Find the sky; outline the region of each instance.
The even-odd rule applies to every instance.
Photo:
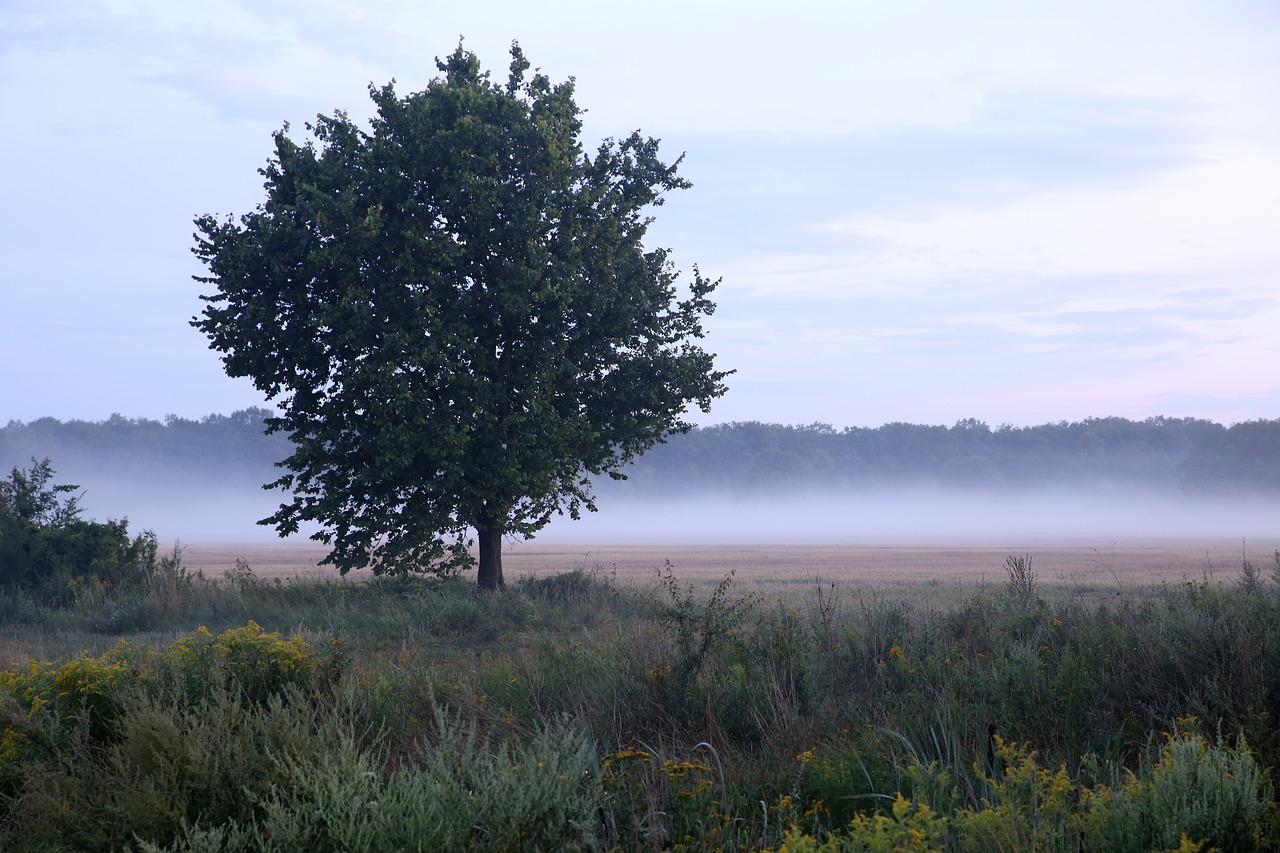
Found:
[[[190,320],[201,308],[192,218],[246,214],[264,199],[260,169],[272,153],[271,133],[288,121],[297,140],[313,116],[342,109],[361,122],[372,114],[367,87],[395,79],[400,93],[422,90],[460,39],[502,80],[513,39],[553,82],[575,77],[586,146],[636,130],[657,138],[694,188],[669,195],[649,232],[650,245],[671,247],[676,265],[722,279],[706,345],[732,375],[728,392],[699,423],[742,421],[871,426],[894,421],[949,424],[963,418],[1022,425],[1105,416],[1196,416],[1228,423],[1280,415],[1280,20],[1274,0],[969,2],[769,2],[414,2],[410,0],[4,0],[0,8],[0,171],[0,419],[202,416],[266,403],[248,380],[231,380]]]

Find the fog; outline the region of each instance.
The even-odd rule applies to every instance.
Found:
[[[181,482],[168,478],[159,481],[101,475],[76,477],[74,471],[64,478],[60,470],[57,481],[78,483],[83,517],[98,520],[127,518],[131,535],[152,529],[162,543],[182,542],[270,542],[279,538],[272,527],[257,525],[257,521],[273,513],[281,502],[281,492],[263,490],[250,484],[231,486],[217,483]],[[306,540],[305,532],[295,538]]]
[[[659,501],[609,496],[598,502],[600,511],[577,522],[560,518],[537,536],[539,540],[617,542],[664,541],[715,544],[799,542],[821,544],[936,541],[957,544],[976,541],[1089,539],[1103,541],[1134,539],[1275,537],[1280,530],[1280,497],[1245,499],[1199,499],[1135,489],[1048,489],[1010,493],[936,488],[857,492],[800,492],[764,497],[707,496]]]
[[[598,501],[599,513],[584,513],[580,522],[558,517],[535,537],[538,542],[746,544],[751,543],[850,543],[1022,541],[1086,539],[1098,542],[1139,539],[1275,537],[1280,531],[1280,496],[1246,498],[1189,498],[1180,494],[1138,489],[1044,489],[1013,492],[914,488],[865,491],[795,491],[748,497],[708,494],[653,499],[607,490]],[[135,477],[73,476],[61,482],[80,482],[85,518],[128,518],[132,534],[153,529],[162,542],[270,542],[278,538],[273,529],[255,523],[273,512],[283,496],[248,485],[220,486],[167,478],[148,482]],[[306,531],[291,539],[306,542]]]

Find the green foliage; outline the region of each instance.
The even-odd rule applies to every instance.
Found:
[[[278,633],[268,633],[251,620],[244,628],[231,629],[215,636],[202,627],[194,633],[180,638],[162,652],[150,653],[122,640],[113,649],[96,658],[86,653],[63,663],[31,662],[0,671],[0,692],[10,724],[0,745],[0,762],[19,762],[31,754],[29,747],[51,748],[50,744],[65,744],[73,732],[96,741],[109,740],[130,697],[140,692],[167,697],[186,705],[203,703],[218,695],[238,696],[248,705],[260,705],[295,688],[314,689],[341,677],[344,659],[341,644],[334,641],[326,654],[317,653],[299,635],[287,640]]]
[[[25,462],[29,457],[59,459],[60,470],[74,472],[81,480],[100,477],[114,481],[124,477],[157,493],[180,483],[183,488],[223,487],[230,483],[239,488],[252,488],[273,471],[273,464],[288,455],[288,440],[283,436],[265,436],[263,422],[275,412],[255,407],[224,414],[209,414],[197,420],[168,415],[162,420],[128,418],[116,413],[101,421],[67,420],[45,417],[30,422],[12,421],[0,426],[0,465],[8,467]]]
[[[15,665],[0,673],[0,719],[3,723],[3,735],[0,739],[0,790],[9,793],[18,786],[25,764],[61,753],[79,738],[94,744],[110,738],[126,704],[126,697],[139,682],[139,674],[131,664],[135,650],[122,640],[114,649],[97,658],[85,654],[60,664],[31,661],[25,665]]]
[[[65,602],[96,593],[113,585],[135,585],[142,582],[155,567],[155,536],[149,533],[130,540],[126,520],[100,522],[82,520],[77,496],[60,497],[77,490],[79,486],[52,483],[55,471],[47,457],[25,470],[14,467],[7,482],[0,481],[0,585],[24,587]]]
[[[639,850],[735,849],[743,839],[750,837],[733,817],[725,800],[726,792],[723,768],[714,747],[704,742],[694,746],[687,755],[671,755],[645,747],[628,747],[602,756],[600,782],[608,821],[609,837],[616,849]]]
[[[790,425],[743,422],[695,428],[654,447],[623,469],[629,480],[615,484],[607,477],[594,478],[598,493],[662,495],[702,490],[767,491],[772,495],[789,486],[871,487],[942,483],[976,489],[1012,489],[1069,483],[1085,487],[1130,485],[1191,494],[1208,493],[1246,497],[1273,495],[1280,484],[1280,419],[1224,425],[1194,418],[1094,418],[1023,427],[972,425],[963,420],[950,427],[895,422],[876,427],[837,429],[825,424]],[[127,478],[155,495],[179,494],[179,489],[249,489],[279,475],[273,464],[289,455],[291,444],[284,434],[264,435],[264,421],[276,413],[256,408],[191,420],[168,415],[163,421],[117,416],[94,422],[48,418],[0,425],[0,466],[25,465],[29,458],[51,457],[80,481]]]
[[[1197,735],[1172,737],[1155,762],[1116,785],[1084,785],[1061,766],[1055,771],[1041,765],[1033,753],[1015,744],[1000,744],[998,754],[1003,771],[993,774],[976,769],[983,790],[977,805],[953,809],[948,801],[941,808],[926,797],[897,795],[888,814],[858,814],[847,827],[822,841],[794,828],[786,836],[786,850],[831,853],[839,851],[914,851],[979,850],[1120,853],[1177,850],[1251,851],[1259,848],[1259,829],[1271,793],[1248,749],[1210,744]],[[916,777],[946,777],[936,764],[914,767]]]
[[[670,433],[689,429],[681,415],[690,401],[705,409],[726,390],[712,356],[696,345],[715,285],[695,271],[686,299],[679,298],[667,250],[643,248],[648,208],[688,183],[658,157],[658,143],[637,133],[584,152],[572,82],[552,86],[514,45],[507,83],[492,83],[475,56],[460,47],[438,66],[443,75],[421,92],[400,97],[391,85],[369,90],[378,112],[367,133],[340,112],[307,125],[315,139],[299,145],[281,130],[266,175],[267,202],[238,222],[201,216],[196,254],[209,268],[203,317],[192,322],[208,336],[230,375],[250,377],[283,411],[267,425],[289,435],[295,447],[276,486],[291,490],[293,499],[266,521],[285,535],[316,521],[340,571],[372,564],[377,571],[451,570],[471,561],[465,543],[472,527],[479,532],[482,588],[501,586],[501,535],[531,535],[557,514],[592,509],[591,477],[614,473]]]
[[[252,623],[215,636],[202,628],[156,653],[123,642],[97,659],[86,654],[64,663],[31,662],[0,672],[0,712],[4,727],[0,745],[0,790],[9,797],[11,832],[38,827],[42,838],[58,838],[71,849],[120,849],[137,831],[173,835],[185,822],[251,816],[250,794],[265,796],[277,778],[270,763],[270,752],[303,740],[311,750],[320,736],[334,733],[317,722],[317,703],[342,676],[344,665],[341,645],[317,653],[300,637],[285,639]],[[299,703],[304,709],[294,713],[285,706]]]
[[[220,690],[227,690],[251,704],[263,704],[269,697],[281,695],[292,686],[310,686],[317,681],[316,675],[324,673],[331,679],[337,675],[332,661],[326,661],[299,635],[285,641],[278,632],[267,633],[256,622],[250,621],[243,628],[231,629],[215,636],[202,626],[193,634],[180,638],[161,657],[167,674],[176,679],[179,692],[192,701],[202,701]],[[340,647],[334,647],[334,654],[340,653]]]
[[[692,585],[682,588],[669,561],[658,574],[659,583],[670,601],[661,613],[661,621],[667,627],[674,642],[675,662],[674,674],[678,680],[687,681],[696,677],[703,671],[712,653],[747,616],[746,609],[754,603],[751,599],[732,599],[728,595],[735,574],[731,570],[705,598],[699,596]]]
[[[570,727],[542,731],[524,746],[509,748],[476,734],[473,728],[439,717],[435,742],[423,744],[416,765],[387,772],[379,753],[348,733],[317,751],[284,751],[272,757],[274,785],[268,795],[258,797],[254,821],[236,821],[204,828],[191,823],[172,847],[146,843],[143,851],[316,851],[320,853],[399,850],[469,850],[600,849],[597,840],[600,793],[591,768],[594,760],[587,741]]]
[[[123,850],[143,839],[168,843],[192,825],[220,825],[252,820],[260,802],[277,786],[289,783],[273,757],[282,753],[322,754],[353,733],[349,706],[330,706],[294,688],[260,706],[246,707],[238,696],[220,691],[199,704],[186,703],[181,697],[134,694],[107,741],[95,743],[72,740],[48,760],[26,766],[20,794],[10,806],[6,827],[8,838],[28,839],[25,849],[76,850]],[[0,833],[0,847],[5,843],[6,833]]]
[[[945,849],[947,818],[935,812],[926,804],[909,800],[899,793],[889,815],[877,814],[860,814],[853,819],[846,833],[835,835],[825,840],[816,839],[796,827],[789,828],[784,841],[785,850],[789,853],[841,853],[845,851],[864,851],[868,853],[930,853]]]
[[[997,585],[938,611],[909,596],[848,592],[829,584],[766,604],[721,587],[630,590],[588,571],[522,581],[497,596],[480,596],[462,581],[388,576],[366,583],[264,583],[242,568],[226,581],[177,589],[178,613],[216,626],[45,663],[11,665],[0,679],[0,849],[416,849],[539,849],[786,849],[1273,850],[1277,818],[1268,777],[1280,763],[1275,709],[1280,678],[1280,596],[1224,583],[1193,582],[1089,600],[1042,585],[1043,602],[1029,609]],[[240,621],[229,629],[207,617],[229,606]],[[91,614],[60,609],[60,631]],[[346,642],[327,645],[313,638],[336,633]],[[102,641],[85,628],[82,645]]]
[[[1068,483],[1088,488],[1120,483],[1188,493],[1274,494],[1280,479],[1280,419],[1225,426],[1203,419],[1155,417],[1139,421],[1110,417],[1019,427],[1004,424],[994,429],[970,419],[947,426],[903,423],[837,429],[828,424],[792,425],[738,422],[698,428],[645,454],[630,471],[630,489],[664,495],[673,489],[715,491],[767,490],[771,493],[790,486],[889,486],[945,484],[972,489],[1007,490]]]

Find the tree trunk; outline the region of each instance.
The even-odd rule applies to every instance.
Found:
[[[478,530],[479,554],[479,562],[477,582],[479,590],[483,592],[494,592],[504,587],[501,557],[502,541],[502,532],[500,528],[492,527]]]

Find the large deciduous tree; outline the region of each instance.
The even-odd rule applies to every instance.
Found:
[[[313,139],[295,144],[287,126],[275,134],[275,156],[263,170],[267,200],[240,220],[199,217],[194,251],[210,272],[197,280],[216,287],[193,324],[207,335],[230,375],[249,377],[280,410],[267,429],[287,432],[295,447],[276,486],[292,497],[264,521],[286,536],[306,522],[320,526],[313,538],[333,546],[325,561],[342,571],[370,565],[377,571],[452,570],[469,564],[469,530],[478,533],[480,588],[500,588],[503,536],[530,536],[557,514],[593,510],[592,477],[613,475],[666,435],[690,428],[682,416],[691,402],[705,411],[725,390],[723,373],[699,344],[715,284],[698,273],[681,289],[666,249],[646,249],[642,241],[663,192],[690,186],[659,158],[657,140],[636,133],[585,152],[572,81],[555,85],[531,67],[516,44],[506,84],[494,83],[460,44],[425,91],[401,97],[392,85],[369,90],[378,112],[365,132],[340,111],[307,125]]]

